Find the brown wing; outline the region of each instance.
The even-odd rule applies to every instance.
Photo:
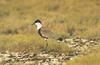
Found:
[[[56,34],[48,29],[44,28],[41,28],[41,32],[42,36],[44,36],[48,38],[58,39],[60,36]]]

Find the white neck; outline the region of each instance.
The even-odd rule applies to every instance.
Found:
[[[35,24],[37,28],[38,31],[42,26],[42,24],[40,23],[35,23]]]

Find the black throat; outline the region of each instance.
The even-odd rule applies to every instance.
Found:
[[[38,31],[38,33],[42,38],[49,39],[47,37],[43,36],[41,32],[41,27]]]

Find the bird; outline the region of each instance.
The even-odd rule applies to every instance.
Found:
[[[54,39],[58,41],[58,42],[63,41],[65,40],[60,36],[61,35],[56,34],[48,29],[44,27],[43,26],[42,21],[38,19],[34,21],[32,25],[36,25],[35,26],[37,30],[37,32],[41,38],[42,38],[46,41],[46,45],[45,50],[47,49],[48,45],[48,44],[47,40],[51,38],[52,39]]]

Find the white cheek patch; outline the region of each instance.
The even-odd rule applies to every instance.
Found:
[[[37,28],[38,31],[42,26],[42,24],[40,23],[35,23],[35,24]]]

